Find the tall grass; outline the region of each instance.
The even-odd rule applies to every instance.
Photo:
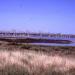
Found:
[[[8,51],[6,50],[2,51],[1,49],[0,54],[0,75],[75,75],[75,62],[74,58],[64,56],[60,56],[56,54],[52,56],[53,55],[48,55],[41,52],[31,51],[24,51],[26,50],[22,51],[18,50],[19,51],[14,50],[16,51]]]

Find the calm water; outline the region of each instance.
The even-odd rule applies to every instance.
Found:
[[[45,39],[50,39],[59,40],[57,39],[62,40],[69,40],[73,42],[74,43],[68,44],[62,44],[50,43],[31,43],[29,44],[40,45],[53,46],[75,46],[75,38],[70,38],[58,37],[47,37],[35,36],[37,37],[33,36],[28,36],[30,37],[26,36],[24,36],[20,38],[31,38],[40,39],[38,38]]]
[[[75,43],[69,44],[62,44],[50,43],[29,43],[35,45],[39,45],[50,46],[75,46]]]
[[[45,39],[50,39],[59,40],[57,39],[62,40],[69,40],[73,42],[74,43],[68,44],[62,44],[50,43],[29,43],[32,44],[37,45],[41,45],[54,46],[75,46],[75,38],[70,38],[58,37],[47,37],[35,36],[18,36],[20,37],[13,36],[16,37],[18,39],[19,38],[23,39],[21,38],[25,39],[23,38],[33,38],[40,39],[38,38]],[[7,37],[9,37],[8,35]]]
[[[75,38],[65,38],[59,37],[61,38],[56,37],[58,38],[50,37],[52,38],[48,37],[44,37],[42,38],[48,39],[52,39],[59,40],[57,39],[64,40],[69,40],[73,42],[74,43],[67,44],[63,44],[51,43],[30,43],[36,45],[40,45],[53,46],[75,46]],[[37,38],[39,38],[38,36]]]

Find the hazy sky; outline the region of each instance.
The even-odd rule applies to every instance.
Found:
[[[75,0],[0,0],[0,30],[10,30],[25,31],[39,32],[43,32],[58,33],[70,33],[75,34]]]

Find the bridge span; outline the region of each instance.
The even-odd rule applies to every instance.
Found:
[[[48,38],[46,37],[51,38],[75,38],[75,35],[69,34],[57,34],[49,33],[51,34],[47,33],[32,33],[20,32],[0,32],[0,39],[2,37],[3,39],[3,37],[7,38],[5,37],[10,38],[23,38],[32,37],[37,38],[35,37],[40,38]]]

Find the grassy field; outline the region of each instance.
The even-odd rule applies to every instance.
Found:
[[[27,44],[22,44],[12,43],[4,42],[0,41],[0,75],[75,75],[75,47],[66,47],[50,46],[39,46]]]

